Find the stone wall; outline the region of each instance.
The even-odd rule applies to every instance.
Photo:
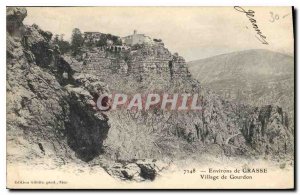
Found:
[[[143,78],[150,74],[157,74],[160,76],[169,77],[166,79],[174,79],[180,77],[186,77],[190,76],[184,58],[176,54],[172,55],[167,48],[166,48],[161,44],[157,44],[153,45],[139,45],[130,49],[120,47],[116,48],[110,47],[112,48],[94,48],[91,50],[86,52],[85,56],[84,56],[83,71],[96,71],[98,75],[102,76],[112,74],[118,74],[124,76],[130,75],[134,75],[138,78]]]

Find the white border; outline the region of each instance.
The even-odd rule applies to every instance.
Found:
[[[1,143],[0,146],[0,186],[1,194],[7,194],[10,192],[4,188],[6,188],[6,147],[5,149],[6,137],[5,133],[6,131],[6,83],[6,30],[5,26],[6,14],[6,6],[232,6],[236,5],[268,6],[294,6],[299,9],[300,7],[300,1],[298,0],[291,1],[281,0],[234,0],[208,0],[204,1],[194,0],[154,0],[150,1],[134,0],[108,0],[104,1],[88,0],[76,0],[68,1],[54,0],[50,1],[34,0],[2,0],[0,3],[1,7],[0,11],[0,22],[1,26],[0,45],[1,50],[0,55],[1,64],[0,65],[0,94],[2,94],[0,98],[1,105],[0,118]],[[297,141],[299,141],[299,134],[298,129],[296,129],[297,133]],[[296,19],[297,23],[295,27],[299,26],[299,19]],[[267,192],[254,192],[257,194],[264,194]],[[295,55],[299,57],[299,51],[296,51]],[[299,91],[299,83],[297,83],[297,91]],[[299,150],[297,147],[297,158],[299,155]],[[111,193],[109,192],[99,192],[102,194]],[[296,119],[299,123],[299,114]],[[62,194],[64,192],[55,192],[58,194]],[[297,96],[297,102],[299,102],[299,96]],[[75,192],[82,194],[86,192]],[[298,185],[295,185],[299,187],[299,182],[297,178]],[[287,194],[290,192],[285,192],[282,194]],[[75,193],[71,191],[66,193]],[[199,192],[203,194],[208,192]],[[218,192],[213,192],[211,194],[215,194]],[[299,75],[299,71],[297,71],[297,75]],[[167,192],[171,194],[175,192]],[[296,161],[299,162],[299,157]],[[163,193],[161,191],[157,194]],[[299,107],[299,103],[297,108]]]
[[[237,0],[233,1],[215,0],[204,1],[190,0],[161,0],[157,1],[153,0],[152,1],[148,0],[144,1],[138,0],[109,0],[103,1],[91,0],[87,0],[81,1],[83,0],[62,1],[56,0],[48,1],[28,0],[24,1],[16,0],[7,1],[6,5],[17,6],[25,5],[38,6],[66,6],[70,5],[75,6],[98,6],[96,5],[103,6],[141,6],[225,6],[242,5],[265,6],[290,6],[294,3],[284,0]]]

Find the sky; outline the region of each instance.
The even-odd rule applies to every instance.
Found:
[[[266,36],[267,45],[262,43],[256,38],[257,34],[246,14],[238,11],[231,7],[27,7],[28,14],[23,23],[30,25],[34,23],[38,25],[44,30],[50,31],[54,34],[64,34],[65,39],[69,40],[73,29],[78,27],[82,32],[89,31],[94,31],[122,36],[126,36],[132,34],[134,29],[153,38],[161,38],[169,50],[173,53],[177,52],[188,61],[206,58],[212,56],[232,52],[250,49],[266,49],[293,55],[293,31],[291,7],[242,7],[246,11],[250,9],[254,11],[254,18],[262,35]]]

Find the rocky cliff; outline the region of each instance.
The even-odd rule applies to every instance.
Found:
[[[8,163],[21,162],[27,163],[35,161],[42,162],[46,158],[55,159],[58,165],[71,161],[98,164],[105,168],[109,174],[125,179],[147,180],[153,180],[157,172],[163,169],[159,161],[167,162],[210,154],[218,156],[239,156],[243,158],[264,157],[274,158],[279,156],[285,159],[288,155],[293,154],[293,135],[288,131],[289,123],[285,114],[280,107],[270,105],[262,107],[252,107],[224,100],[214,93],[203,88],[195,79],[191,78],[184,59],[176,54],[172,54],[162,44],[149,46],[143,45],[134,49],[119,52],[98,48],[92,48],[85,51],[80,62],[70,56],[61,56],[56,47],[51,44],[51,33],[43,31],[37,25],[25,26],[21,22],[27,14],[25,8],[15,8],[9,7],[7,11],[7,141],[8,148],[7,153]],[[147,94],[152,91],[168,93],[198,93],[200,97],[202,110],[189,112],[167,111],[154,109],[147,111],[140,110],[136,111],[118,110],[109,112],[100,112],[96,107],[97,97],[104,93],[124,92],[128,94],[141,93]]]
[[[104,140],[109,128],[106,119],[93,110],[89,100],[94,98],[89,91],[91,87],[88,90],[83,83],[79,89],[76,85],[69,86],[66,84],[72,84],[72,73],[71,68],[62,57],[56,54],[53,46],[50,42],[52,33],[43,31],[37,25],[25,26],[21,23],[27,13],[25,8],[7,8],[7,115],[7,144],[15,147],[9,147],[7,155],[10,163],[20,158],[21,160],[32,159],[57,156],[64,162],[69,159],[65,157],[73,158],[71,149],[75,152],[75,156],[82,160],[87,161],[99,154]],[[69,76],[63,77],[62,72],[64,72]],[[101,86],[95,86],[94,90],[101,88]],[[18,153],[19,148],[22,152]],[[92,81],[89,85],[93,85]],[[25,159],[23,155],[27,155]],[[20,154],[23,158],[19,157]]]

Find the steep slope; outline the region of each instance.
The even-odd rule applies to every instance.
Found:
[[[238,156],[242,158],[267,157],[279,159],[285,161],[293,154],[293,135],[288,131],[289,125],[286,115],[279,106],[252,107],[226,101],[214,93],[205,89],[194,79],[190,77],[184,58],[176,54],[172,54],[163,44],[149,45],[142,45],[132,50],[118,51],[107,48],[88,48],[83,54],[83,61],[78,61],[70,56],[61,56],[51,41],[52,33],[43,31],[37,25],[25,26],[21,23],[27,13],[25,8],[15,8],[9,7],[7,11],[7,156],[8,164],[20,163],[29,164],[44,164],[55,168],[61,165],[70,163],[85,164],[92,166],[99,165],[105,168],[108,173],[119,178],[142,181],[154,179],[158,171],[162,170],[165,165],[160,165],[160,161],[173,162],[179,159],[185,159],[196,158],[202,155],[211,154],[215,157],[226,156]],[[119,109],[114,111],[100,111],[96,106],[97,99],[101,94],[108,93],[145,94],[156,91],[162,93],[198,93],[202,110],[186,112],[152,109],[148,111]],[[49,163],[49,159],[56,163]]]
[[[254,155],[277,154],[286,154],[292,151],[292,142],[293,137],[287,129],[289,124],[286,115],[281,108],[276,106],[258,107],[246,106],[224,100],[212,92],[202,87],[195,79],[191,78],[184,59],[176,54],[172,55],[163,45],[141,45],[135,50],[114,52],[109,49],[99,50],[95,48],[85,53],[80,72],[95,75],[102,81],[108,84],[109,90],[114,93],[123,92],[127,94],[159,92],[168,94],[181,93],[199,94],[201,101],[202,110],[186,112],[175,111],[171,112],[161,110],[137,111],[120,110],[107,112],[111,126],[108,137],[104,142],[115,159],[124,160],[135,158],[168,158],[173,160],[196,154],[200,155],[206,151],[221,153],[231,156],[238,155],[250,157]],[[272,131],[276,132],[274,138]],[[276,130],[271,127],[276,126]]]
[[[78,90],[77,86],[65,88],[65,84],[72,84],[73,81],[72,76],[73,72],[71,68],[61,56],[55,54],[51,41],[52,33],[43,31],[36,25],[28,26],[24,26],[22,22],[27,13],[25,8],[17,8],[9,7],[7,10],[7,101],[7,146],[8,144],[7,157],[8,163],[21,162],[28,163],[28,159],[35,161],[42,161],[49,158],[59,164],[64,164],[66,161],[78,158],[82,160],[87,161],[93,158],[101,152],[102,142],[104,140],[108,130],[107,120],[93,110],[89,101],[92,96],[87,89],[83,86]],[[62,72],[69,74],[68,78],[62,77]],[[93,87],[93,82],[90,82],[90,89],[98,89]]]
[[[205,86],[213,90],[224,98],[226,99],[257,106],[272,104],[280,106],[289,113],[289,116],[293,124],[294,110],[294,60],[292,56],[266,50],[247,50],[245,51],[237,52],[215,56],[205,59],[189,62],[189,69],[195,78],[201,82]]]

